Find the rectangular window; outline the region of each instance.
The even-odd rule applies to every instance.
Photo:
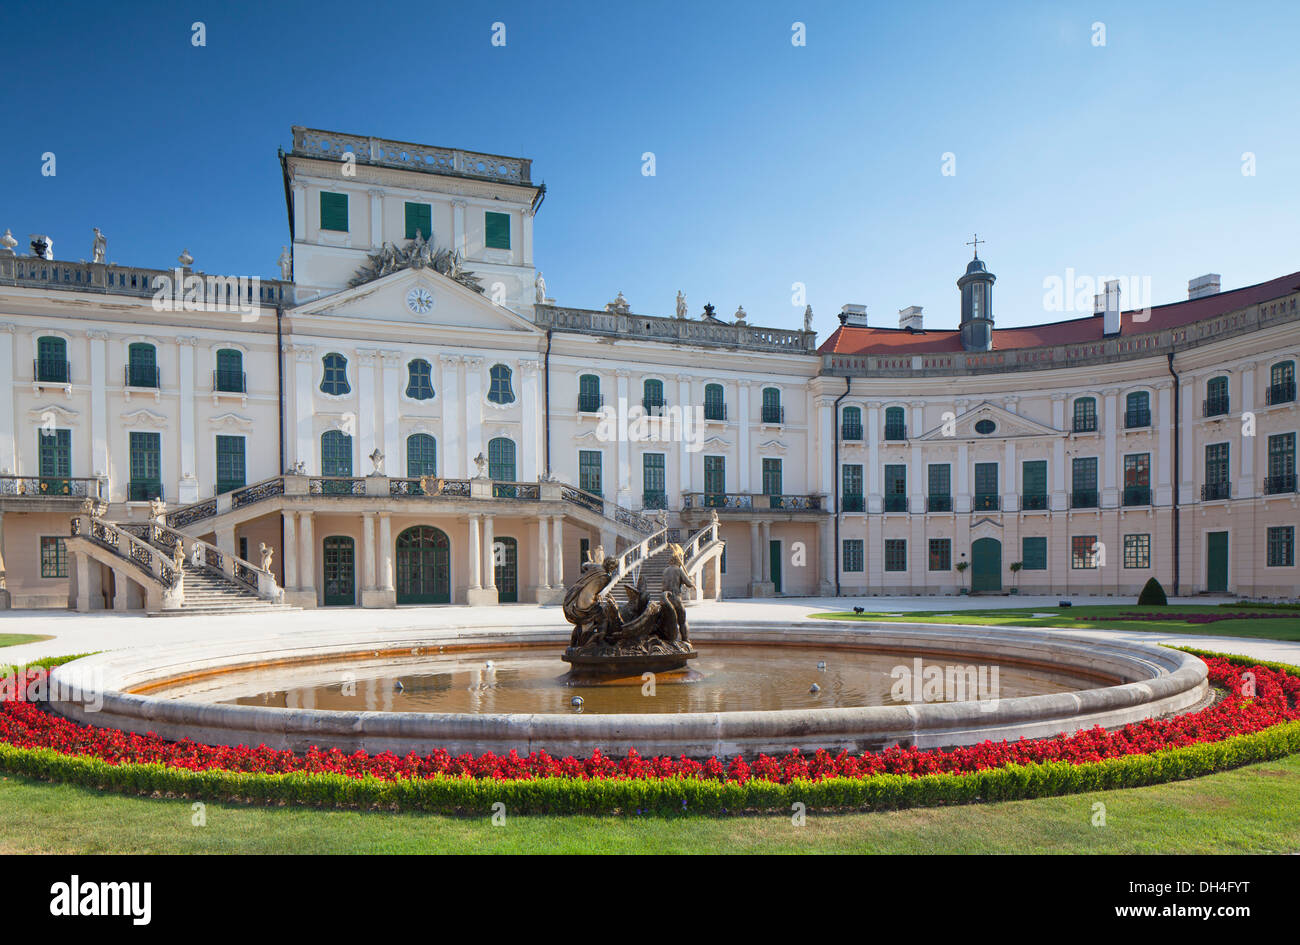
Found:
[[[864,510],[863,501],[863,467],[858,464],[851,464],[842,466],[842,492],[841,496],[842,510],[846,512],[860,512]]]
[[[39,490],[41,494],[71,495],[71,431],[39,429],[37,433],[38,451]]]
[[[1126,534],[1123,540],[1123,567],[1127,569],[1143,569],[1150,568],[1151,543],[1149,534]]]
[[[704,490],[706,494],[706,503],[721,504],[725,501],[725,456],[704,456]]]
[[[1073,422],[1072,426],[1073,432],[1095,432],[1097,428],[1097,422],[1096,403],[1095,399],[1089,397],[1076,400],[1073,405]]]
[[[927,475],[928,481],[927,510],[933,512],[951,511],[952,507],[951,492],[951,466],[947,464],[932,464],[928,466]]]
[[[1150,453],[1124,455],[1124,482],[1123,505],[1128,506],[1151,504],[1150,474]]]
[[[68,577],[65,541],[62,537],[40,537],[40,548],[41,578],[64,578]]]
[[[885,479],[884,512],[902,512],[907,511],[906,485],[906,475],[907,467],[903,464],[888,464],[884,467]]]
[[[643,508],[658,509],[666,508],[666,493],[665,456],[661,453],[644,453],[643,458]]]
[[[1023,537],[1022,542],[1022,569],[1027,570],[1047,570],[1047,537]]]
[[[1291,493],[1297,491],[1296,471],[1296,433],[1286,433],[1268,436],[1267,457],[1268,469],[1265,481],[1265,494]]]
[[[1207,444],[1205,448],[1205,482],[1202,488],[1202,500],[1226,499],[1230,497],[1231,487],[1229,476],[1230,454],[1230,443],[1218,443],[1216,444]]]
[[[245,438],[241,436],[229,436],[219,435],[216,437],[217,493],[221,494],[242,487],[246,484],[245,467]]]
[[[973,510],[995,510],[999,508],[998,463],[975,463],[975,492]]]
[[[951,539],[929,539],[929,563],[928,570],[933,571],[946,571],[951,570]]]
[[[128,501],[148,501],[162,496],[161,484],[160,443],[160,432],[130,432],[129,437],[129,460],[130,480],[128,490]]]
[[[487,211],[485,215],[485,247],[492,249],[503,249],[507,250],[511,249],[510,232],[510,214],[504,213]]]
[[[323,191],[320,194],[320,229],[325,230],[347,232],[349,228],[348,211],[348,195]]]
[[[769,496],[782,496],[782,460],[778,458],[762,458],[762,484],[763,494]]]
[[[1077,457],[1072,460],[1072,487],[1071,507],[1076,508],[1095,508],[1099,506],[1098,486],[1098,459],[1094,457]]]
[[[864,571],[864,542],[860,539],[846,539],[842,541],[843,549],[842,556],[843,571],[848,572],[860,573]]]
[[[906,540],[896,539],[888,539],[884,541],[885,549],[885,571],[907,571],[907,559]]]
[[[1097,535],[1083,535],[1071,537],[1071,569],[1097,569]]]
[[[579,488],[594,495],[602,495],[602,452],[593,450],[580,450],[579,455]]]
[[[425,241],[432,241],[432,209],[430,204],[405,202],[405,239],[415,239],[418,232]]]
[[[1267,538],[1267,567],[1290,567],[1295,564],[1294,547],[1294,538],[1295,530],[1294,526],[1268,527]]]
[[[1047,460],[1042,460],[1023,461],[1022,469],[1023,509],[1047,509]]]

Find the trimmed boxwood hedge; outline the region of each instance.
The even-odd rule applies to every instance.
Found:
[[[386,780],[321,773],[270,774],[172,768],[159,764],[113,764],[86,756],[69,756],[50,749],[26,749],[0,743],[0,769],[31,778],[64,782],[131,795],[157,795],[240,803],[281,804],[485,815],[500,801],[511,814],[592,814],[645,813],[668,815],[787,811],[798,801],[815,810],[877,810],[1028,799],[1091,791],[1138,787],[1196,777],[1300,752],[1300,722],[1286,722],[1260,732],[1143,755],[1133,755],[1082,764],[1063,762],[1010,766],[964,774],[933,774],[914,777],[880,774],[865,778],[835,778],[777,783],[757,779],[723,782],[685,778],[623,780],[556,778],[501,780],[440,777],[406,780]],[[1261,665],[1300,677],[1300,667],[1187,648],[1197,655],[1220,656],[1239,665]]]

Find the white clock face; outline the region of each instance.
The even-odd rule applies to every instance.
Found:
[[[421,315],[426,314],[434,308],[434,297],[428,290],[422,287],[417,287],[410,290],[406,296],[406,305],[413,313]]]

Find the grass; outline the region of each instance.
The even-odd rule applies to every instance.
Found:
[[[1278,610],[1260,609],[1247,618],[1200,624],[1184,620],[1126,621],[1118,618],[1123,613],[1152,613],[1170,615],[1205,613],[1223,613],[1225,608],[1212,605],[1172,605],[1164,607],[1129,605],[1087,605],[1062,608],[1046,617],[1033,616],[1047,612],[1046,608],[960,609],[964,604],[957,603],[945,610],[920,611],[900,614],[896,612],[867,612],[860,615],[849,612],[814,613],[813,618],[871,621],[1082,629],[1094,628],[1193,634],[1208,636],[1227,636],[1300,642],[1300,610],[1277,618]],[[1229,604],[1226,610],[1235,611]]]
[[[1299,755],[1195,779],[1156,786],[1004,803],[859,814],[807,814],[805,827],[794,827],[790,815],[664,818],[506,815],[504,826],[492,826],[489,810],[480,817],[206,804],[206,826],[194,826],[191,801],[121,796],[13,776],[0,778],[0,855],[20,853],[492,853],[815,853],[1272,853],[1300,851],[1300,759]],[[1092,826],[1097,804],[1104,804],[1106,827]]]
[[[52,639],[52,635],[28,634],[0,633],[0,647],[4,647],[35,642]]]

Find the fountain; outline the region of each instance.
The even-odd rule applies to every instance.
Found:
[[[685,611],[680,594],[683,587],[695,587],[683,569],[683,549],[675,543],[668,548],[672,563],[664,570],[662,598],[656,600],[646,591],[643,573],[636,586],[625,585],[627,602],[620,608],[610,594],[618,559],[604,556],[603,547],[598,547],[589,557],[578,580],[567,591],[561,609],[573,628],[569,645],[561,658],[571,665],[574,678],[598,677],[606,678],[636,676],[646,673],[666,673],[684,668],[698,654],[690,642]]]

